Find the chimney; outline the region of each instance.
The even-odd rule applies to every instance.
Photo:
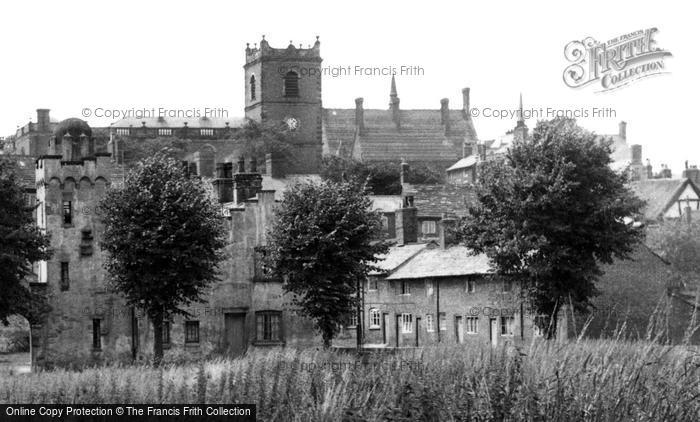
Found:
[[[233,200],[236,204],[240,204],[247,200],[256,196],[262,189],[262,176],[256,172],[245,173],[245,159],[241,156],[238,160],[238,172],[233,175]],[[252,167],[251,170],[255,170]]]
[[[462,88],[463,106],[462,108],[464,112],[467,119],[471,119],[470,106],[470,88],[468,87]]]
[[[220,163],[216,164],[216,178],[213,183],[219,203],[224,203],[233,201],[233,185],[232,170],[233,164],[229,162],[227,163]]]
[[[50,110],[48,109],[37,109],[37,130],[41,132],[46,132],[50,131],[50,114],[49,116]]]
[[[653,177],[653,168],[651,164],[649,159],[647,159],[647,163],[646,168],[647,179],[652,179]]]
[[[451,214],[443,213],[438,227],[439,233],[439,245],[441,249],[446,249],[450,245],[455,243],[454,234],[454,228],[457,221],[456,216]]]
[[[626,127],[627,123],[624,121],[620,121],[619,124],[619,135],[621,138],[626,140]]]
[[[683,172],[682,177],[690,179],[693,183],[700,187],[700,169],[698,169],[696,165],[692,165],[692,166],[686,168]]]
[[[417,242],[417,210],[414,205],[414,197],[411,195],[405,195],[402,200],[402,207],[396,210],[396,236],[398,245],[402,246],[408,244]]]
[[[355,99],[355,123],[356,127],[360,134],[364,133],[365,131],[364,118],[363,99],[364,98],[360,97]]]
[[[400,165],[400,182],[402,186],[406,183],[408,183],[409,165],[405,160],[402,160],[402,161]]]
[[[448,135],[450,131],[449,100],[448,98],[444,98],[440,100],[441,106],[441,123],[444,127],[445,135]]]
[[[633,144],[635,145],[631,145],[632,159],[632,163],[630,164],[637,164],[641,165],[642,163],[642,146],[638,144]]]

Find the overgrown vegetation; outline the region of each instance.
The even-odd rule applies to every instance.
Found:
[[[360,184],[366,183],[371,193],[377,195],[396,195],[401,194],[400,172],[400,162],[386,163],[365,163],[352,159],[335,156],[323,156],[321,175],[324,179],[336,182],[349,181],[355,181]],[[445,182],[443,174],[425,165],[409,163],[411,167],[406,182],[417,184],[437,184]]]
[[[696,420],[700,411],[700,357],[694,348],[661,346],[651,343],[631,343],[600,340],[567,343],[537,342],[521,349],[507,348],[494,349],[482,344],[442,346],[387,355],[375,354],[356,359],[354,355],[325,351],[299,351],[292,349],[253,352],[238,360],[215,360],[193,365],[152,367],[146,366],[125,367],[113,366],[89,369],[78,372],[60,370],[0,378],[0,403],[256,403],[259,421],[427,421],[449,420],[620,421]]]

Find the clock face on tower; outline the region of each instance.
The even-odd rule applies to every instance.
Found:
[[[296,118],[292,117],[288,117],[284,120],[287,125],[289,129],[293,131],[297,129],[299,125],[299,120]]]

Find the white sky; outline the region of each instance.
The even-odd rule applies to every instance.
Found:
[[[138,1],[122,0],[109,2],[81,1],[20,1],[0,3],[0,134],[7,135],[36,116],[35,108],[50,108],[53,118],[80,117],[82,108],[225,108],[231,117],[243,115],[243,71],[245,43],[259,43],[262,33],[274,48],[286,47],[291,40],[306,47],[319,35],[324,66],[365,66],[370,67],[414,65],[424,68],[423,76],[398,76],[397,83],[402,108],[439,108],[439,99],[449,97],[451,108],[461,107],[461,87],[470,86],[472,107],[514,108],[522,91],[525,108],[586,109],[611,106],[617,116],[578,120],[584,126],[599,133],[616,133],[618,120],[628,121],[628,142],[641,144],[657,170],[660,163],[670,164],[678,177],[685,160],[700,165],[700,148],[692,128],[697,124],[700,59],[698,55],[697,14],[690,2],[631,1],[627,2],[589,1],[584,3],[503,1],[487,2],[445,2],[436,0],[419,2],[359,1],[334,2],[274,1]],[[572,90],[561,81],[567,63],[562,52],[566,43],[590,36],[601,42],[649,26],[658,28],[657,46],[674,53],[665,63],[669,74],[638,81],[623,89],[598,94],[591,88]],[[389,76],[323,78],[323,107],[353,108],[355,96],[365,97],[365,108],[388,108]],[[513,119],[475,118],[476,131],[481,139],[496,138],[514,125]],[[88,118],[92,126],[107,126],[113,119]],[[534,128],[535,118],[527,123]]]

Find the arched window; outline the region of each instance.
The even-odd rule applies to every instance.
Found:
[[[256,80],[254,75],[251,75],[250,80],[250,99],[251,101],[256,100],[256,84],[255,86]]]
[[[290,71],[285,74],[284,79],[284,97],[299,97],[299,78],[297,73],[293,71]]]

